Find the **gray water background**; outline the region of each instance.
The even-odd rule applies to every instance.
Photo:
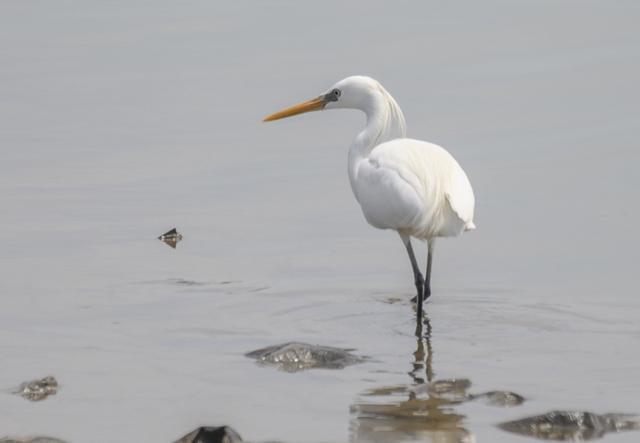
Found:
[[[267,125],[260,121],[268,113],[317,95],[348,74],[375,76],[395,96],[407,118],[409,136],[444,145],[465,168],[476,191],[476,231],[436,244],[432,300],[427,307],[432,327],[432,365],[436,378],[467,377],[475,390],[509,389],[528,397],[524,406],[502,410],[473,402],[454,407],[460,426],[482,443],[527,441],[497,429],[495,423],[553,409],[640,413],[640,300],[637,290],[639,195],[637,123],[640,99],[640,4],[634,1],[334,2],[4,1],[0,5],[0,355],[0,388],[9,390],[23,381],[53,373],[62,385],[57,395],[35,405],[7,392],[0,394],[0,435],[46,434],[76,442],[167,442],[202,424],[232,424],[246,440],[300,442],[375,441],[349,408],[366,400],[367,391],[410,383],[414,350],[411,271],[398,235],[369,228],[351,194],[346,173],[346,150],[364,121],[359,113],[346,111],[316,113]],[[291,374],[257,366],[242,353],[289,340],[355,348],[371,361],[339,371],[320,370]],[[174,251],[154,238],[174,225],[186,236]],[[458,441],[417,429],[396,440]],[[637,433],[606,436],[609,442],[637,442]]]

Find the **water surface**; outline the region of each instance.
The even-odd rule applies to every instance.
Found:
[[[60,383],[59,393],[36,405],[9,393],[0,395],[0,435],[46,434],[71,441],[170,441],[201,425],[230,425],[251,441],[320,442],[373,441],[438,441],[526,442],[497,428],[496,423],[557,409],[640,413],[640,301],[637,288],[639,191],[637,131],[640,67],[640,8],[633,2],[551,1],[437,3],[333,2],[299,5],[293,2],[9,2],[0,4],[0,205],[0,311],[1,389],[52,373]],[[382,82],[405,110],[409,135],[445,145],[466,169],[476,192],[478,230],[457,239],[437,242],[432,297],[427,307],[431,328],[429,346],[413,337],[412,274],[398,235],[367,227],[350,192],[346,171],[346,149],[364,121],[356,112],[324,112],[266,125],[260,118],[282,107],[317,95],[349,74],[369,74]],[[244,353],[290,340],[354,349],[371,360],[342,370],[314,370],[291,374],[259,366]],[[440,404],[423,395],[412,400],[407,396],[428,378],[469,378],[473,391],[511,390],[528,398],[523,405],[502,410],[479,402]],[[362,406],[381,403],[389,410],[405,411],[409,401],[423,402],[429,421],[385,414],[361,415]],[[185,238],[174,251],[155,238],[176,225]],[[638,434],[606,435],[606,442],[633,442]]]

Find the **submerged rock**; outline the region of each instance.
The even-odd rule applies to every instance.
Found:
[[[599,438],[607,433],[628,430],[640,430],[640,416],[625,414],[608,414],[600,415],[588,412],[564,411],[553,411],[545,414],[503,423],[497,426],[506,431],[546,440],[558,440],[579,441]]]
[[[32,401],[39,401],[44,399],[51,395],[56,394],[58,387],[57,380],[52,376],[48,376],[39,380],[35,380],[23,383],[15,393],[21,395],[25,398]]]
[[[0,443],[67,443],[64,441],[59,439],[48,437],[39,436],[37,437],[8,437],[0,438]]]
[[[230,427],[226,426],[216,427],[200,427],[179,439],[173,443],[242,443],[243,441],[237,432]]]
[[[450,402],[461,402],[469,399],[469,396],[466,391],[471,385],[471,381],[467,379],[444,379],[442,380],[437,380],[432,382],[427,385],[427,391],[431,396],[449,401]]]
[[[260,364],[271,365],[287,372],[295,372],[307,369],[317,368],[336,369],[341,369],[349,365],[359,363],[365,360],[363,357],[359,357],[350,353],[350,349],[337,348],[325,346],[312,345],[304,343],[294,342],[289,342],[256,350],[246,354],[247,357],[257,359]]]
[[[497,406],[505,408],[521,405],[525,401],[524,397],[514,392],[506,391],[491,391],[478,394],[468,393],[467,391],[471,386],[471,380],[464,378],[449,378],[451,379],[437,380],[433,381],[426,386],[426,392],[432,397],[452,403],[460,403],[472,400],[478,400],[482,401],[489,406]]]
[[[427,391],[432,397],[441,399],[453,403],[458,403],[473,400],[482,400],[486,404],[490,406],[509,407],[520,405],[525,401],[524,397],[516,393],[508,391],[493,391],[477,394],[468,393],[467,391],[471,386],[471,381],[467,379],[445,379],[433,381],[427,385]]]
[[[526,400],[521,396],[513,392],[507,391],[490,391],[485,393],[471,395],[470,398],[473,400],[479,399],[484,401],[484,403],[490,406],[505,407],[510,407],[517,406],[521,404]]]

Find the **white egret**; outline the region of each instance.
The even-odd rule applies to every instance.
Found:
[[[366,126],[355,138],[350,147],[348,157],[348,171],[351,187],[368,223],[377,228],[397,230],[407,250],[413,270],[417,292],[417,329],[421,331],[423,303],[431,294],[430,281],[435,237],[457,236],[465,231],[474,229],[474,194],[466,174],[456,161],[445,149],[432,143],[406,138],[406,125],[402,111],[391,95],[374,79],[363,76],[351,76],[338,82],[324,94],[266,117],[263,121],[272,121],[311,111],[344,108],[362,110],[366,115]],[[411,244],[411,237],[427,241],[428,251],[425,279],[421,274]]]

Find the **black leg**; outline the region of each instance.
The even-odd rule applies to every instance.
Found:
[[[422,331],[423,302],[424,296],[424,280],[417,264],[410,240],[409,236],[401,236],[407,250],[411,263],[414,274],[414,278],[417,291],[417,314],[416,335],[421,335]]]
[[[431,293],[430,283],[431,277],[431,273],[433,254],[434,240],[430,239],[428,242],[428,255],[427,260],[426,277],[424,285],[424,300],[426,300],[430,297]]]
[[[411,262],[412,268],[414,275],[414,280],[417,292],[418,295],[411,301],[416,301],[423,292],[424,284],[424,280],[416,260],[411,243],[409,238],[402,237],[404,243],[408,253]]]

